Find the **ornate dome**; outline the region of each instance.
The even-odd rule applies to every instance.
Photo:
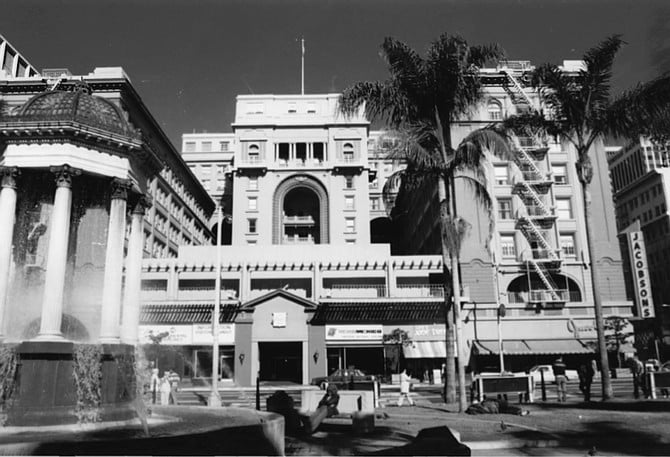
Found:
[[[23,121],[53,122],[64,121],[72,121],[109,132],[119,134],[133,138],[138,137],[138,134],[125,118],[121,109],[111,102],[105,99],[91,94],[88,86],[82,84],[77,86],[71,91],[53,90],[36,95],[26,102],[19,110],[15,119]]]

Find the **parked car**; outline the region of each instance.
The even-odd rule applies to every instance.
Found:
[[[338,389],[345,389],[353,382],[354,384],[361,383],[372,382],[375,376],[367,375],[360,370],[355,368],[353,369],[346,369],[342,368],[334,371],[328,376],[312,378],[311,385],[316,385],[325,390],[328,385],[334,383]]]

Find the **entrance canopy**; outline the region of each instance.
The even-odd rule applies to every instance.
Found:
[[[593,347],[589,346],[586,341],[575,339],[557,339],[553,340],[503,340],[503,354],[516,355],[545,354],[586,354],[595,352]],[[498,340],[478,340],[474,342],[474,351],[480,355],[498,354]]]
[[[403,346],[403,353],[406,358],[446,358],[446,345],[445,341],[414,341],[409,345]]]

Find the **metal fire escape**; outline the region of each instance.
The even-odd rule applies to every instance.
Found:
[[[517,137],[518,143],[515,149],[515,162],[520,172],[514,179],[512,192],[519,197],[523,205],[517,210],[515,228],[523,234],[531,247],[529,255],[522,259],[524,267],[529,278],[529,292],[528,303],[534,305],[548,304],[557,305],[565,303],[567,298],[567,291],[558,288],[552,276],[559,272],[562,264],[560,248],[552,244],[551,232],[555,227],[557,216],[551,202],[550,192],[553,181],[549,173],[542,171],[541,164],[545,159],[549,148],[540,146],[533,137]],[[514,104],[523,112],[532,109],[532,102],[519,82],[509,69],[503,69],[509,83],[504,86]],[[539,280],[531,281],[532,274],[536,275]]]

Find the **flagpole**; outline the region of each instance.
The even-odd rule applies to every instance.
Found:
[[[304,95],[304,64],[305,50],[304,37],[301,37],[301,95]]]

